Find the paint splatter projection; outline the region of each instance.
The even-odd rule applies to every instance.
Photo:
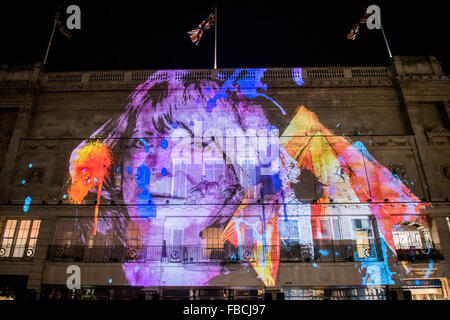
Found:
[[[97,199],[95,209],[93,234],[96,234],[97,227],[98,211],[101,197],[103,182],[108,175],[108,170],[111,164],[111,154],[109,149],[105,144],[100,141],[87,142],[87,143],[79,148],[79,149],[74,155],[73,161],[71,160],[70,170],[71,182],[70,188],[68,191],[69,198],[73,203],[78,204],[83,203],[84,199],[90,190],[97,189]]]
[[[299,107],[295,110],[284,107],[272,97],[264,77],[266,69],[239,69],[227,75],[220,73],[217,79],[200,80],[187,71],[157,71],[131,93],[123,113],[107,122],[72,152],[69,165],[70,181],[64,192],[73,203],[79,204],[96,199],[97,205],[92,213],[93,225],[78,220],[76,224],[84,242],[91,235],[104,236],[114,235],[114,241],[126,247],[131,258],[122,264],[122,269],[131,286],[207,286],[232,275],[228,264],[234,264],[233,272],[241,272],[261,285],[275,286],[283,259],[300,253],[320,273],[321,260],[335,257],[352,259],[361,285],[391,285],[397,273],[388,262],[396,250],[392,232],[394,226],[405,221],[420,221],[420,214],[425,206],[405,185],[371,155],[361,142],[335,135],[321,123],[316,115],[298,102]],[[292,70],[292,85],[304,86],[301,69]],[[330,203],[358,204],[358,209],[348,213]],[[286,124],[282,133],[278,132],[279,118]],[[98,206],[113,201],[125,206]],[[404,204],[400,206],[382,205],[385,201]],[[338,246],[325,246],[332,242]],[[315,200],[307,195],[312,192]]]

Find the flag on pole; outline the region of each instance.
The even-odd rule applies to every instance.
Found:
[[[216,14],[212,13],[208,16],[208,18],[202,21],[199,26],[194,29],[195,30],[188,31],[191,40],[194,44],[198,46],[198,45],[203,33],[203,31],[209,29],[212,24],[213,26],[213,24],[215,20],[215,15]]]
[[[376,13],[374,12],[370,13],[365,13],[358,23],[353,27],[347,37],[348,40],[355,40],[358,34],[360,25],[361,24],[367,23],[368,18],[374,14]]]
[[[367,13],[367,11],[362,18],[360,20],[360,24],[363,23],[367,23],[368,18],[372,16],[374,13],[375,15],[375,11],[371,13]]]
[[[368,29],[381,29],[382,33],[388,53],[391,60],[393,58],[383,27],[381,23],[380,12],[380,8],[376,5],[372,5],[368,7],[366,12],[356,25],[352,28],[350,32],[347,36],[347,40],[355,40],[358,34],[359,30],[361,24],[366,24]],[[368,23],[369,18],[375,14],[376,21],[373,23]]]
[[[72,34],[66,29],[65,25],[61,22],[60,17],[60,12],[56,12],[55,16],[54,18],[56,22],[56,26],[61,33],[62,34],[68,39],[71,40]]]

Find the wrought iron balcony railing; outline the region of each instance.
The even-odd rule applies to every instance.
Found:
[[[191,264],[200,263],[245,263],[270,259],[272,252],[279,251],[280,262],[336,262],[375,261],[381,259],[380,250],[376,244],[352,245],[322,245],[308,246],[297,244],[276,246],[243,246],[235,247],[230,245],[221,247],[209,247],[200,245],[160,246],[136,246],[132,247],[120,246],[96,246],[74,245],[69,246],[59,245],[50,245],[47,256],[47,260],[58,261],[114,262],[126,263],[131,262],[141,262],[154,261]]]
[[[0,245],[0,261],[5,260],[32,260],[34,256],[35,252],[35,248],[36,249],[34,245],[17,245],[13,246],[9,245]]]
[[[435,260],[438,259],[443,259],[441,253],[437,250],[433,248],[426,247],[424,248],[418,248],[402,249],[398,249],[396,250],[397,258],[398,261],[413,261],[411,262],[431,259]]]

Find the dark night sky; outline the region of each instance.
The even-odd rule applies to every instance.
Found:
[[[218,19],[219,27],[218,56],[219,67],[269,67],[352,66],[389,65],[389,60],[381,32],[377,30],[369,30],[363,25],[356,41],[347,40],[346,35],[373,1],[279,1],[153,1],[68,1],[33,1],[28,2],[16,1],[12,4],[2,3],[0,16],[1,64],[26,64],[43,60],[53,24],[53,15],[60,4],[64,12],[69,4],[78,4],[81,9],[81,30],[73,32],[73,38],[69,41],[56,31],[47,64],[47,71],[79,70],[213,68],[213,51],[214,29],[206,30],[198,48],[190,42],[187,32],[195,27],[212,12],[215,4],[219,6]],[[450,49],[445,47],[449,40],[448,13],[445,9],[445,1],[390,1],[376,1],[380,7],[383,24],[394,55],[435,55],[442,61],[445,73],[449,75],[450,59]]]

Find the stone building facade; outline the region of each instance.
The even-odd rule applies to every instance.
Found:
[[[443,299],[449,297],[450,219],[450,80],[443,72],[437,58],[397,56],[389,67],[330,67],[159,71],[145,70],[68,72],[48,73],[41,64],[0,70],[0,294],[2,298],[120,299],[150,298],[231,299],[250,298],[285,299]],[[226,128],[231,117],[243,128],[263,128],[266,124],[277,133],[283,150],[280,172],[254,176],[255,168],[264,168],[245,157],[232,165],[220,164],[206,157],[191,165],[173,158],[173,132],[181,128],[195,133],[197,123],[214,123],[208,129]],[[68,266],[79,266],[81,289],[67,288]],[[233,190],[228,175],[232,167],[238,170]],[[229,195],[225,203],[212,196],[215,192]],[[362,159],[345,158],[353,151]],[[164,155],[165,150],[172,150],[171,159]],[[240,145],[252,149],[251,143]]]

